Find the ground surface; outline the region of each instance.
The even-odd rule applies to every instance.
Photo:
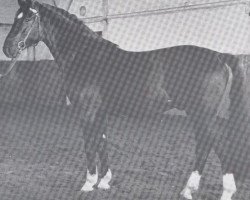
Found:
[[[59,106],[44,106],[25,104],[18,105],[3,103],[0,110],[0,200],[73,200],[85,181],[86,164],[80,122],[71,107]],[[107,191],[98,190],[82,195],[82,199],[96,200],[111,199],[119,200],[126,199],[136,200],[143,199],[153,200],[157,199],[168,200],[179,199],[178,195],[189,175],[194,157],[194,148],[195,144],[191,126],[186,118],[182,116],[165,116],[158,119],[153,118],[148,121],[131,119],[120,116],[120,117],[109,117],[108,133],[111,169],[114,175],[111,190]],[[219,198],[222,190],[220,164],[215,154],[211,152],[204,174],[199,192],[195,197],[199,199],[215,200]],[[239,192],[236,200],[250,200],[250,181],[248,180]]]

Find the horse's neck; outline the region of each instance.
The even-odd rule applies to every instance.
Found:
[[[49,19],[43,18],[41,18],[41,22],[40,23],[42,27],[43,33],[43,41],[49,49],[53,56],[55,60],[60,66],[65,65],[65,60],[69,65],[71,60],[72,61],[77,52],[75,46],[74,48],[74,43],[76,43],[76,41],[72,42],[68,38],[75,39],[70,36],[70,31],[68,34],[58,29],[55,25],[51,25],[50,21],[49,23]]]
[[[79,62],[83,62],[90,59],[96,59],[92,55],[98,56],[99,53],[105,54],[105,51],[103,51],[103,46],[110,51],[118,46],[106,40],[105,40],[97,35],[91,30],[83,25],[79,24],[73,20],[69,19],[62,15],[56,17],[60,18],[59,23],[53,22],[54,18],[52,17],[48,18],[47,16],[53,16],[57,14],[52,13],[44,7],[44,12],[41,13],[40,23],[43,31],[43,41],[47,46],[52,54],[57,64],[63,67],[71,66],[72,62],[75,62],[75,55]]]
[[[61,37],[56,37],[58,36],[53,34],[54,28],[49,26],[50,25],[46,22],[41,22],[43,30],[43,41],[49,49],[55,60],[59,65],[63,65],[64,60],[67,60],[67,56],[69,56],[69,53],[63,49],[60,48],[60,43],[59,38]],[[63,42],[62,40],[61,42]]]

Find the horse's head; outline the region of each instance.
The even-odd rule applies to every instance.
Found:
[[[15,16],[14,22],[10,31],[4,43],[3,50],[6,56],[10,58],[15,58],[20,52],[29,47],[33,45],[36,45],[41,39],[40,23],[40,19],[38,10],[38,6],[37,2],[33,2],[33,0],[18,0],[19,5],[20,7]]]

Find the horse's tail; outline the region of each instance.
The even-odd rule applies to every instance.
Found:
[[[232,69],[229,67],[227,63],[223,63],[225,64],[223,65],[225,70],[225,72],[227,76],[227,82],[225,86],[225,88],[223,94],[221,98],[221,100],[217,108],[217,111],[216,116],[224,116],[224,105],[227,101],[227,97],[228,98],[232,87],[233,77]]]
[[[233,72],[233,78],[232,87],[230,93],[230,121],[237,124],[237,127],[243,126],[248,120],[249,116],[247,106],[247,87],[246,89],[247,83],[247,63],[245,62],[246,56],[238,56],[238,61],[236,66],[234,67]]]

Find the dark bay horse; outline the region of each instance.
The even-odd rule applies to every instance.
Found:
[[[29,0],[19,0],[20,9],[17,11],[13,26],[5,41],[3,50],[7,57],[14,58],[23,50],[42,41],[48,46],[55,60],[63,71],[65,82],[64,86],[71,103],[79,108],[79,112],[81,117],[87,162],[87,172],[86,181],[80,191],[92,191],[94,186],[104,189],[109,189],[112,175],[109,165],[107,148],[106,121],[107,115],[125,112],[136,117],[151,112],[151,108],[156,108],[157,112],[163,109],[174,107],[184,109],[195,123],[194,128],[197,143],[196,152],[196,157],[193,171],[184,189],[181,194],[188,199],[192,199],[192,193],[198,190],[201,176],[210,151],[214,149],[221,161],[223,176],[223,192],[221,200],[230,200],[236,191],[236,181],[240,181],[242,177],[240,172],[246,172],[245,167],[249,167],[249,158],[247,153],[241,153],[241,157],[231,151],[232,156],[227,156],[228,152],[222,148],[216,148],[222,146],[220,137],[227,137],[227,141],[235,147],[235,140],[245,152],[249,152],[249,134],[247,124],[247,113],[246,104],[247,98],[245,94],[246,80],[245,60],[248,56],[224,54],[196,46],[180,46],[145,52],[130,52],[122,50],[116,45],[100,37],[74,16],[59,8]],[[220,113],[225,111],[225,100],[230,96],[230,114],[223,127],[220,134],[212,129]],[[95,160],[98,154],[101,168],[98,170]],[[98,181],[98,171],[100,180]]]

